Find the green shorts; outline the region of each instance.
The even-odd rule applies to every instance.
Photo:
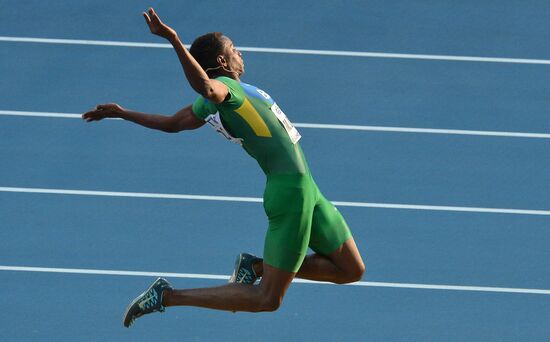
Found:
[[[321,194],[311,175],[306,175],[268,175],[266,187],[264,194],[264,208],[269,220],[269,227],[265,238],[264,255],[264,262],[274,267],[291,272],[297,272],[306,256],[308,247],[317,253],[328,256],[344,243],[352,235],[344,219],[336,207]]]

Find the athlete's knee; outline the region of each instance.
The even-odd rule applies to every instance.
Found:
[[[344,270],[342,276],[337,283],[342,284],[356,282],[361,280],[365,272],[365,266],[362,260],[359,260],[359,261],[348,267]]]
[[[283,298],[279,295],[268,295],[264,296],[261,302],[261,311],[265,311],[270,312],[276,311],[281,306]]]
[[[349,275],[350,277],[351,282],[353,282],[360,281],[362,278],[365,272],[365,266],[363,262],[361,261],[357,264],[356,264],[354,268],[353,267]]]

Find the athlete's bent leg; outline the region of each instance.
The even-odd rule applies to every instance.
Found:
[[[220,310],[257,312],[266,311],[274,311],[278,309],[281,304],[286,291],[296,274],[264,264],[262,280],[258,285],[252,285],[233,283],[217,287],[166,291],[163,297],[163,306],[195,306]]]
[[[341,284],[360,281],[365,271],[365,266],[354,240],[351,236],[339,247],[333,252],[327,256],[316,254],[308,255],[305,259],[296,277],[313,280],[326,281]]]
[[[311,237],[309,246],[317,253],[307,257],[299,271],[297,276],[309,279],[334,282],[335,283],[348,283],[360,280],[365,271],[365,267],[350,230],[344,218],[334,205],[329,201],[319,192],[319,198],[314,211],[313,216]]]
[[[354,240],[351,236],[340,246],[333,252],[326,256],[318,253],[307,255],[296,275],[296,277],[310,280],[325,281],[331,282],[339,284],[349,283],[361,280],[365,270],[365,266]],[[258,276],[262,276],[262,267],[261,263],[256,263],[254,267],[255,272]]]

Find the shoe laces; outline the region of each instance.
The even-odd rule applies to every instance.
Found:
[[[154,307],[158,304],[159,297],[157,293],[154,288],[153,288],[146,293],[142,301],[140,301],[139,306],[142,310],[145,310],[150,309]]]
[[[249,271],[247,269],[241,268],[238,273],[237,278],[237,282],[241,282],[245,281],[250,282],[253,280],[254,275]]]

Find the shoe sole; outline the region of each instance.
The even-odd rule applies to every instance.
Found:
[[[229,283],[237,283],[236,279],[237,277],[236,271],[240,268],[240,265],[243,259],[242,257],[242,253],[237,256],[235,263],[234,271],[233,272],[229,279]]]

